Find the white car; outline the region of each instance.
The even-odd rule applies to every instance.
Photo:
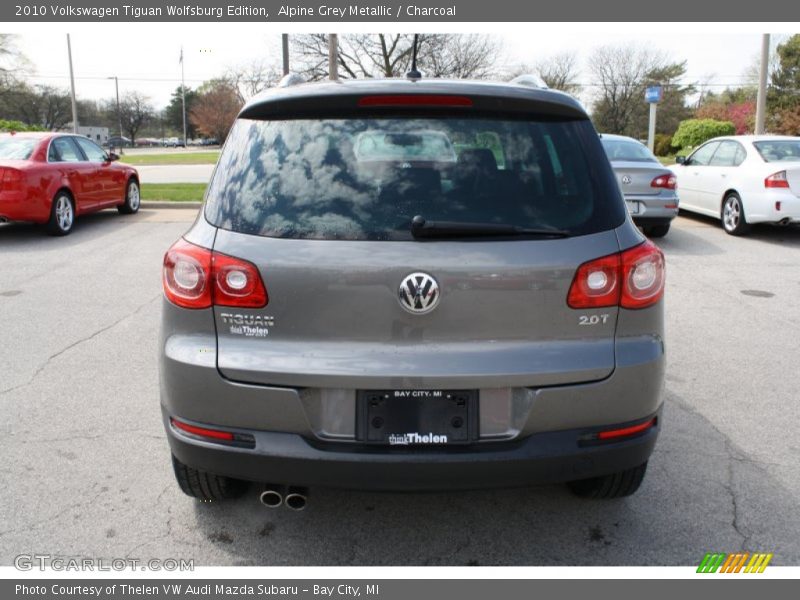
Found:
[[[680,208],[721,219],[725,232],[734,235],[744,235],[752,224],[765,222],[785,225],[800,222],[800,137],[744,135],[714,138],[698,148],[688,157],[677,156],[677,165],[671,167],[677,176],[680,193]]]

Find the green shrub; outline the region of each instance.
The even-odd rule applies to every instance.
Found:
[[[0,119],[0,131],[6,132],[11,131],[21,132],[30,131],[43,131],[41,127],[32,125],[28,125],[20,121],[12,120]]]
[[[682,121],[672,139],[672,146],[680,148],[691,147],[695,147],[712,138],[727,135],[734,135],[736,131],[734,123],[729,121],[719,121],[712,119],[691,119]]]
[[[654,141],[654,154],[657,156],[667,156],[673,153],[674,150],[672,146],[672,136],[668,134],[656,134]]]

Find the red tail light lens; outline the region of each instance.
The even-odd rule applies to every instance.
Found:
[[[624,308],[635,309],[645,308],[656,303],[663,295],[665,280],[665,264],[663,254],[658,247],[649,240],[644,243],[622,253],[622,290],[620,306]]]
[[[211,269],[212,255],[211,251],[189,243],[180,238],[165,254],[162,271],[164,292],[169,301],[184,308],[197,309],[207,308],[212,305],[211,284]]]
[[[391,107],[400,106],[405,107],[409,106],[426,107],[472,107],[473,103],[471,99],[465,96],[445,95],[412,95],[389,95],[367,96],[360,98],[358,102],[358,107]]]
[[[267,292],[257,268],[251,263],[240,259],[217,253],[213,253],[212,262],[212,268],[215,284],[214,288],[213,301],[215,305],[255,308],[265,307],[268,302]]]
[[[4,168],[0,170],[3,174],[0,178],[0,188],[6,191],[21,191],[22,187],[23,177],[22,171],[12,168]]]
[[[677,185],[677,181],[674,175],[666,175],[661,175],[654,178],[651,183],[651,187],[654,188],[670,189],[672,190],[676,189]]]
[[[765,178],[764,183],[765,188],[790,188],[789,184],[786,171],[781,171],[773,174]]]
[[[195,426],[172,418],[170,418],[171,424],[178,429],[179,429],[196,436],[225,441],[234,441],[235,437],[232,432],[217,430]]]
[[[628,437],[640,434],[656,426],[657,422],[657,417],[653,417],[653,418],[643,423],[623,428],[603,431],[598,432],[596,435],[596,440],[611,440]]]
[[[600,258],[583,264],[578,268],[569,291],[567,302],[571,308],[593,308],[615,306],[631,309],[639,309],[648,307],[659,301],[663,295],[665,279],[665,266],[663,254],[652,242],[647,241],[640,245],[620,253]]]
[[[260,308],[268,304],[268,295],[257,268],[250,262],[208,250],[181,239],[168,250],[164,258],[163,269],[163,285],[165,294],[169,301],[183,308],[196,309],[208,308],[214,305],[254,308]]]
[[[568,305],[572,308],[592,308],[619,305],[620,287],[619,283],[620,273],[620,258],[618,254],[597,259],[584,264],[579,267],[573,280],[568,297]]]

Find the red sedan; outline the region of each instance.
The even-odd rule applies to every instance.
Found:
[[[29,221],[45,224],[50,235],[66,235],[71,231],[76,216],[115,206],[122,214],[132,214],[138,211],[140,203],[139,174],[132,167],[115,162],[119,157],[107,152],[87,138],[80,135],[49,133],[20,133],[0,134],[0,221]]]

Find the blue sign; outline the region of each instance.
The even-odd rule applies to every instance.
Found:
[[[646,88],[645,98],[646,102],[651,103],[659,103],[662,99],[662,86],[650,86]]]

